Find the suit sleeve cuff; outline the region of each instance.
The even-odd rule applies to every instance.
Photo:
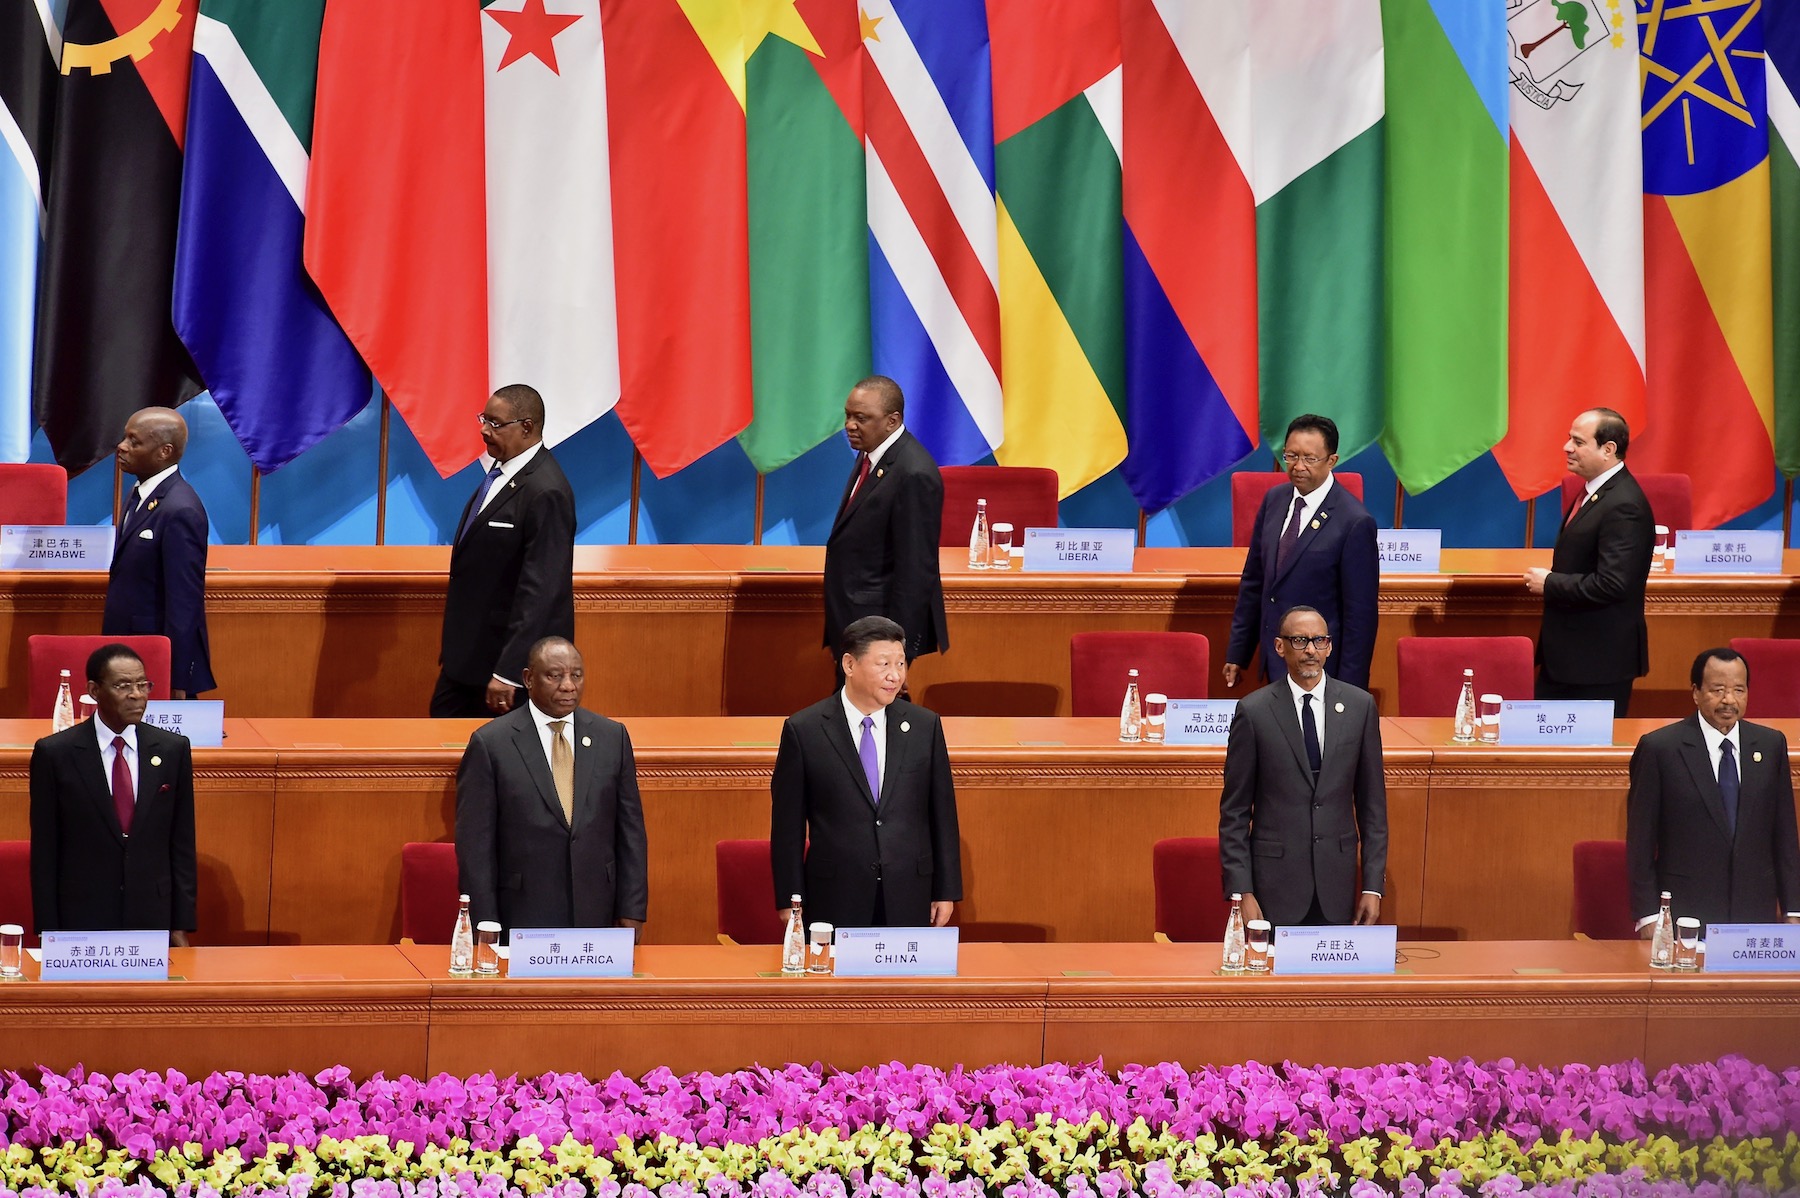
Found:
[[[1360,893],[1368,895],[1372,895],[1376,897],[1382,897],[1382,892],[1375,890],[1369,890],[1365,889]]]
[[[491,675],[492,679],[500,682],[505,685],[519,689],[521,684],[513,680],[504,677],[496,673]]]

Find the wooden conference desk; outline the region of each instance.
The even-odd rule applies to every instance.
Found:
[[[808,705],[830,689],[832,674],[822,646],[821,546],[579,546],[576,551],[577,639],[588,658],[589,706],[617,715],[785,715]],[[400,717],[424,714],[435,676],[448,556],[445,547],[214,546],[208,562],[209,629],[220,696],[241,716]],[[1244,550],[1232,548],[1140,549],[1130,575],[1054,575],[968,570],[963,550],[942,551],[952,651],[918,661],[911,688],[920,701],[945,714],[1044,716],[1069,714],[1069,635],[1084,630],[1179,630],[1203,632],[1211,640],[1216,694]],[[1653,577],[1648,594],[1653,673],[1638,684],[1637,715],[1679,716],[1689,707],[1688,666],[1697,651],[1736,636],[1800,636],[1800,554],[1789,552],[1785,577]],[[1387,714],[1396,712],[1394,643],[1401,635],[1536,635],[1542,602],[1526,593],[1520,575],[1530,565],[1549,565],[1550,550],[1445,550],[1443,575],[1387,576],[1381,586],[1381,621],[1372,684]],[[105,580],[99,573],[48,572],[0,574],[1,715],[24,715],[28,634],[98,632]]]
[[[1800,974],[1742,977],[1653,975],[1644,944],[1563,941],[1401,945],[1402,972],[1389,977],[1219,977],[1217,945],[969,944],[962,949],[957,978],[890,980],[779,977],[774,947],[648,946],[640,951],[634,980],[584,981],[450,979],[442,945],[174,949],[169,983],[13,983],[0,986],[0,1068],[179,1069],[191,1076],[214,1070],[314,1072],[343,1063],[354,1075],[569,1071],[639,1075],[662,1065],[679,1072],[816,1061],[847,1069],[895,1060],[944,1066],[1105,1059],[1109,1065],[1177,1061],[1189,1066],[1250,1060],[1358,1065],[1461,1055],[1549,1066],[1643,1058],[1651,1068],[1739,1053],[1777,1069],[1800,1064]]]

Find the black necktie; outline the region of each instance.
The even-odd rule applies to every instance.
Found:
[[[1291,517],[1278,542],[1276,567],[1277,573],[1281,570],[1292,551],[1296,546],[1300,535],[1304,510],[1304,500],[1296,494]]]
[[[1312,703],[1314,696],[1306,693],[1302,698],[1302,727],[1304,744],[1312,773],[1316,782],[1322,766],[1322,755]]]
[[[1732,744],[1729,740],[1723,740],[1721,746],[1718,774],[1718,782],[1725,813],[1728,831],[1734,835],[1737,816],[1740,790],[1740,777]]]

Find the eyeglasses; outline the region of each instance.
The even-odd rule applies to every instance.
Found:
[[[1702,688],[1704,693],[1714,699],[1729,697],[1741,700],[1747,696],[1747,686],[1738,686],[1715,685]]]
[[[1306,636],[1284,636],[1278,636],[1278,639],[1286,641],[1289,646],[1297,651],[1310,646],[1316,649],[1325,649],[1330,647],[1332,639],[1330,635]]]
[[[114,694],[121,696],[136,694],[148,695],[152,692],[153,686],[152,682],[148,680],[134,681],[120,681],[107,685]]]
[[[1330,458],[1311,455],[1304,455],[1291,452],[1282,452],[1281,459],[1285,464],[1291,466],[1302,462],[1309,467],[1316,467],[1325,463]]]
[[[496,421],[485,413],[478,413],[478,422],[483,426],[496,431],[510,425],[520,423],[529,418],[517,418],[506,421]]]

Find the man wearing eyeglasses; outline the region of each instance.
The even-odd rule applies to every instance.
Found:
[[[196,928],[197,874],[191,745],[187,738],[142,722],[151,690],[142,660],[130,647],[115,643],[99,647],[86,661],[87,688],[96,708],[93,717],[36,742],[30,760],[30,865],[34,924],[38,931],[103,931],[169,928],[173,945],[186,946],[188,933]]]
[[[1379,561],[1375,521],[1359,499],[1337,484],[1332,471],[1337,461],[1338,429],[1328,417],[1304,413],[1289,424],[1281,456],[1290,482],[1270,488],[1257,514],[1240,583],[1223,670],[1226,687],[1235,688],[1259,647],[1263,680],[1281,675],[1270,649],[1283,613],[1298,605],[1310,606],[1322,614],[1337,650],[1327,665],[1327,673],[1360,688],[1368,688],[1378,617]]]
[[[1631,757],[1627,820],[1627,856],[1632,910],[1641,936],[1650,937],[1660,911],[1660,892],[1670,891],[1673,917],[1696,917],[1702,923],[1800,921],[1800,850],[1787,740],[1780,731],[1741,719],[1748,699],[1749,664],[1730,648],[1713,648],[1699,653],[1689,672],[1696,711],[1678,722],[1645,735]]]
[[[462,513],[453,542],[440,652],[440,675],[430,702],[432,717],[488,717],[510,711],[523,701],[522,679],[531,645],[548,636],[574,639],[573,564],[575,509],[572,488],[543,441],[544,401],[534,388],[516,383],[495,391],[478,417],[489,469]]]
[[[1219,847],[1225,893],[1242,895],[1245,919],[1265,918],[1277,925],[1368,925],[1379,921],[1387,844],[1386,798],[1378,714],[1371,694],[1325,674],[1334,645],[1322,614],[1308,607],[1294,607],[1286,613],[1272,647],[1286,669],[1282,678],[1242,699],[1229,730],[1219,817]]]

